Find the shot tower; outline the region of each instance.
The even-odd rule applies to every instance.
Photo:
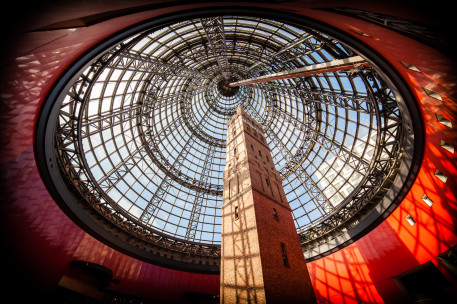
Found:
[[[221,303],[316,303],[315,297],[288,202],[285,195],[279,173],[275,168],[262,126],[246,114],[242,108],[238,106],[236,114],[227,122],[226,165],[224,169],[224,182],[222,220],[221,296]]]

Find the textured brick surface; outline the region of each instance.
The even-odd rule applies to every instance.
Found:
[[[237,113],[228,123],[227,154],[226,168],[224,170],[224,190],[221,275],[221,303],[315,303],[315,297],[289,206],[282,185],[279,173],[275,170],[270,151],[266,143],[262,127],[238,108]],[[288,261],[284,262],[283,247]]]

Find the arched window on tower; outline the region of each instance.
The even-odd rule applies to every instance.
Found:
[[[284,267],[290,267],[288,260],[287,254],[286,250],[285,245],[284,243],[281,243],[281,247],[283,260]]]

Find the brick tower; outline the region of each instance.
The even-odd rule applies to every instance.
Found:
[[[221,270],[221,303],[227,304],[236,303],[316,303],[315,297],[293,220],[290,208],[285,195],[279,173],[275,168],[264,135],[263,127],[247,115],[242,108],[238,106],[237,113],[227,122],[226,165],[224,169],[224,184],[222,214],[222,247]]]

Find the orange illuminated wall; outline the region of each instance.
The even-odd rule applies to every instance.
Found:
[[[335,26],[361,40],[376,50],[390,62],[402,76],[415,96],[421,109],[425,131],[425,150],[421,168],[417,178],[408,194],[397,209],[380,225],[364,237],[342,250],[308,264],[318,298],[323,303],[329,301],[333,303],[404,303],[409,300],[400,290],[392,278],[430,260],[442,272],[452,285],[446,291],[457,300],[457,282],[437,256],[457,244],[456,226],[457,216],[457,158],[446,147],[457,145],[456,64],[434,49],[394,32],[366,22],[330,13],[313,13],[313,17]],[[416,221],[412,227],[406,219],[408,215]],[[434,203],[430,206],[426,203],[427,198]]]

